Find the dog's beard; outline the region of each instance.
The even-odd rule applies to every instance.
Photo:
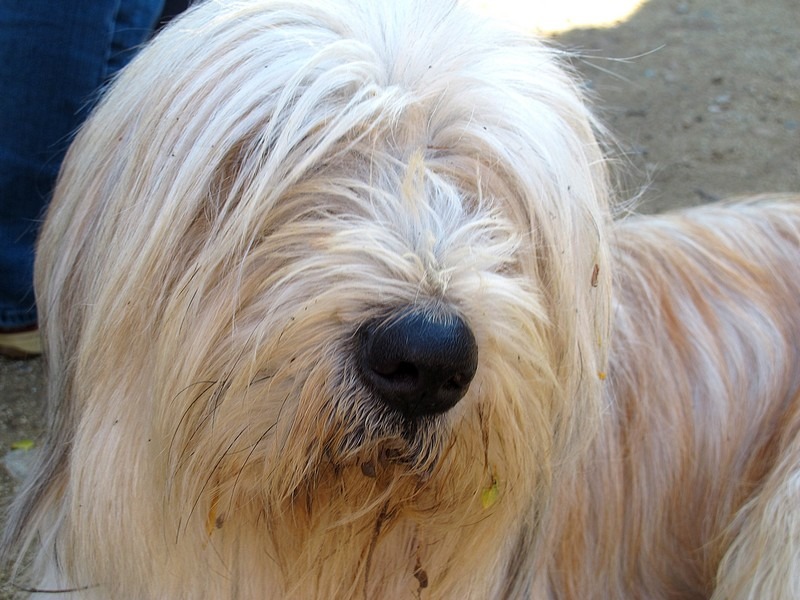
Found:
[[[313,495],[326,486],[332,485],[343,494],[371,502],[369,496],[393,494],[393,503],[401,504],[411,500],[405,494],[417,497],[436,473],[452,439],[451,417],[447,415],[431,415],[410,419],[377,398],[345,367],[328,387],[319,389],[312,395],[298,396],[300,407],[293,422],[287,425],[287,442],[305,440],[305,449],[295,448],[305,459],[303,475],[294,479],[284,492],[293,495],[300,488]],[[342,490],[341,479],[344,473],[351,473],[350,481],[355,490]],[[302,414],[315,415],[313,434]],[[398,494],[398,481],[407,492]],[[303,405],[313,407],[304,412]],[[282,452],[277,460],[286,456]],[[330,490],[321,493],[328,496]]]
[[[390,467],[394,470],[398,467],[409,475],[426,479],[435,468],[449,437],[449,421],[447,415],[426,415],[415,417],[408,417],[379,399],[353,375],[348,374],[340,379],[349,383],[338,385],[340,390],[331,394],[333,400],[329,409],[332,425],[325,449],[325,453],[335,467],[343,467],[357,463],[366,476],[375,477]]]
[[[297,511],[317,497],[349,506],[374,506],[391,498],[394,505],[413,503],[431,486],[454,439],[451,414],[409,418],[375,398],[348,365],[339,367],[317,356],[312,360],[287,361],[278,371],[261,370],[244,388],[236,382],[244,377],[233,372],[214,387],[204,386],[204,398],[195,398],[172,438],[173,479],[185,479],[180,471],[201,469],[209,474],[205,487],[195,491],[194,503],[201,495],[226,496],[231,504],[251,503],[255,499],[268,506],[292,505]],[[308,500],[298,506],[294,500],[302,496]],[[238,412],[249,403],[246,414]],[[205,451],[206,446],[215,448],[214,452]]]

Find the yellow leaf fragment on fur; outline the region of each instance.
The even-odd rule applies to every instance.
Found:
[[[482,508],[485,510],[493,506],[497,502],[500,493],[497,481],[493,478],[490,486],[482,491],[481,496],[481,500]]]
[[[208,536],[210,537],[214,529],[217,528],[218,497],[216,494],[215,494],[212,500],[206,522],[206,531]]]
[[[606,378],[606,373],[602,371],[599,371],[598,374],[599,379],[603,382]]]
[[[11,444],[11,449],[16,450],[25,450],[25,451],[33,449],[35,446],[35,441],[28,439],[25,439],[16,441]]]

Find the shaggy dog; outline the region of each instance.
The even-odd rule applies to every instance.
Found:
[[[449,2],[418,0],[217,0],[198,6],[156,39],[120,77],[72,146],[40,241],[36,283],[48,353],[50,434],[37,467],[12,507],[4,545],[30,558],[30,586],[46,597],[127,600],[215,599],[800,598],[800,208],[786,199],[766,199],[612,224],[607,173],[596,125],[576,84],[552,49],[467,14]]]

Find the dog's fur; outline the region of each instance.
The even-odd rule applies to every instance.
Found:
[[[552,49],[473,17],[446,2],[399,0],[217,2],[194,8],[155,40],[120,77],[71,147],[39,245],[37,287],[49,363],[50,433],[39,464],[12,507],[4,544],[31,555],[30,586],[82,599],[486,598],[800,598],[800,208],[788,197],[691,210],[677,215],[611,221],[607,171],[595,124],[578,87]],[[353,345],[362,323],[410,308],[458,313],[471,328],[479,350],[478,370],[465,397],[451,411],[412,423],[379,402],[358,376]]]

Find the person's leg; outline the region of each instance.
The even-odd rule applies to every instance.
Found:
[[[0,5],[0,78],[3,88],[0,98],[0,332],[36,327],[36,312],[32,284],[33,249],[41,218],[70,138],[87,115],[103,84],[132,57],[137,47],[148,38],[161,12],[163,0],[4,0]]]

